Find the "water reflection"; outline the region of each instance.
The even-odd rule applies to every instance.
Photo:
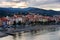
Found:
[[[25,33],[16,33],[15,37],[14,35],[13,38],[15,40],[40,40],[37,38],[41,38],[39,36],[44,34],[49,32],[47,30],[39,31],[35,31],[37,30],[31,32]]]
[[[4,38],[0,38],[2,40],[4,39],[4,40],[60,40],[60,27],[59,27],[60,25],[58,26],[55,25],[54,27],[56,28],[50,27],[50,29],[49,28],[47,28],[45,26],[44,27],[42,26],[43,28],[41,30],[32,30],[30,32],[20,32],[19,33],[17,32],[17,33],[15,33],[15,35],[12,35],[12,37],[8,36],[9,37],[9,39],[8,38],[7,39],[6,38],[5,39]],[[44,28],[45,27],[45,28]],[[43,28],[44,28],[44,29]]]
[[[12,35],[14,40],[16,40],[16,35]]]
[[[17,35],[15,35],[17,36],[13,39],[13,36],[9,36],[1,38],[0,39],[0,40],[60,40],[60,29],[59,31],[51,32],[46,33],[42,34],[39,33],[41,32],[31,35],[30,31],[29,33],[22,33],[20,37]],[[18,34],[18,33],[17,32],[17,34]]]
[[[40,33],[41,32],[32,34],[30,33],[22,33],[20,37],[17,35],[15,40],[59,40],[60,39],[60,31],[55,31],[57,32],[52,32],[48,33],[50,32],[44,34],[40,34]],[[57,34],[58,32],[59,34]]]

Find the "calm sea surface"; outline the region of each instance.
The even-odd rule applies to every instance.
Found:
[[[55,31],[48,31],[48,30],[37,31],[37,32],[31,33],[31,32],[28,32],[28,33],[23,33],[23,32],[20,34],[20,36],[18,35],[18,33],[16,33],[17,34],[15,37],[10,35],[2,38],[0,38],[0,40],[60,40],[60,25],[57,25],[57,26],[59,26],[59,28],[57,28],[58,30],[55,30]],[[52,26],[52,25],[49,25]],[[55,26],[56,26],[56,25]]]

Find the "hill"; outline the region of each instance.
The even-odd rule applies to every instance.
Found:
[[[22,8],[24,9],[20,8],[0,8],[0,16],[5,16],[10,15],[8,16],[15,14],[27,14],[28,12],[31,13],[43,15],[53,16],[54,15],[60,15],[60,11],[48,10],[36,8],[30,7],[26,8]]]

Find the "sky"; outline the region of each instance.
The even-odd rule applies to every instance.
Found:
[[[18,8],[22,8],[31,7],[42,8],[40,9],[52,10],[60,11],[60,0],[0,0],[0,7],[7,7]]]

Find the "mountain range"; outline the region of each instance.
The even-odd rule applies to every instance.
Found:
[[[15,14],[24,14],[24,15],[28,13],[38,14],[43,15],[53,16],[54,15],[60,15],[60,11],[48,10],[36,8],[32,7],[27,7],[29,8],[0,8],[0,17],[10,15],[8,16]]]

